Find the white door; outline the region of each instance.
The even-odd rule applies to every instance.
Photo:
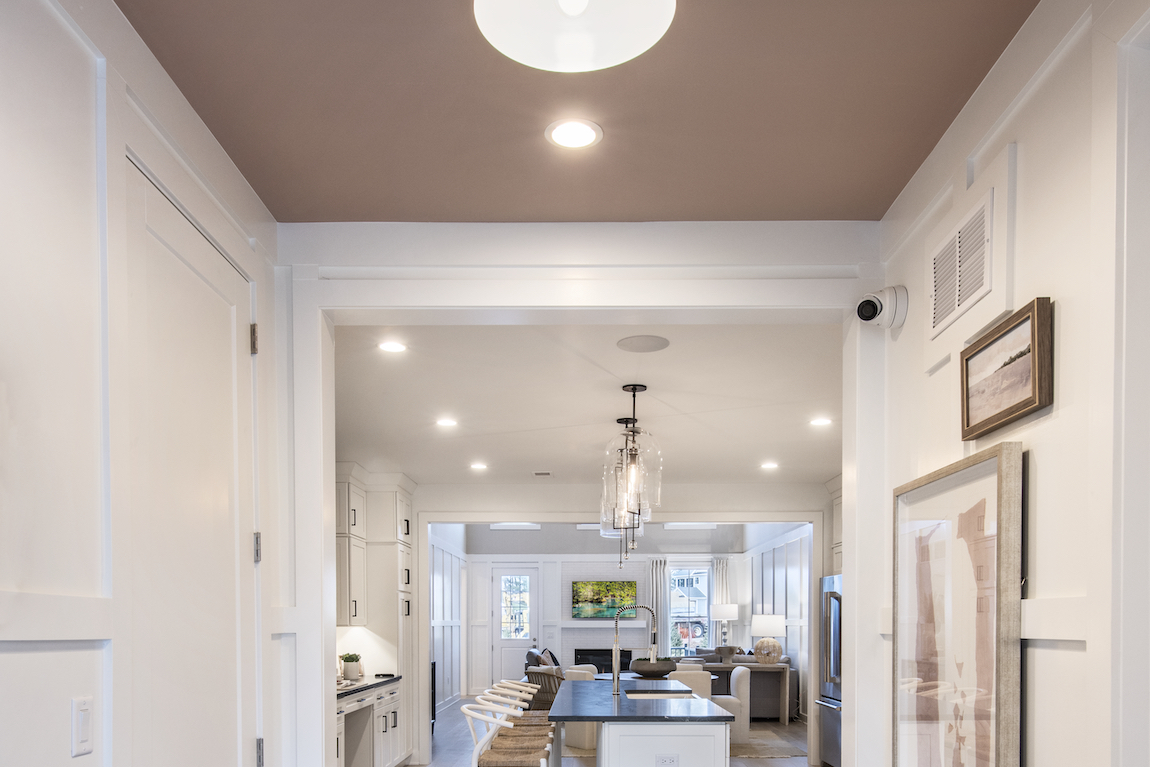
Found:
[[[132,765],[162,764],[166,767],[251,766],[255,764],[257,695],[256,587],[254,553],[252,358],[250,352],[250,285],[153,184],[130,162],[127,168],[128,214],[127,295],[111,295],[109,300],[129,314],[132,336],[110,370],[114,385],[130,388],[129,433],[112,471],[130,486],[131,556],[132,569],[122,580],[131,589],[130,648],[131,707]]]
[[[493,641],[492,665],[496,679],[519,679],[523,677],[526,649],[536,648],[542,614],[538,601],[539,579],[537,568],[492,568]]]

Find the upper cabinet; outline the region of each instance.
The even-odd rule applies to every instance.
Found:
[[[402,491],[396,492],[396,520],[397,540],[410,545],[412,541],[412,524],[411,501]]]
[[[367,539],[367,523],[366,494],[362,489],[348,482],[338,482],[336,486],[337,506],[336,530],[337,534],[347,534],[363,539]]]
[[[365,541],[346,535],[339,535],[336,540],[337,594],[337,626],[365,626],[368,622],[367,583],[367,554]]]
[[[371,534],[368,541],[382,543],[396,542],[411,545],[414,538],[414,531],[411,508],[411,498],[404,489],[373,491],[368,493],[371,521]]]

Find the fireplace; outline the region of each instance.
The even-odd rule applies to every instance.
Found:
[[[608,673],[612,672],[611,663],[612,648],[603,649],[575,649],[575,664],[594,664],[600,673]],[[620,656],[621,670],[626,671],[629,667],[632,655],[630,650],[620,649]]]

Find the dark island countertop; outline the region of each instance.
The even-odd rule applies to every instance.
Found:
[[[563,722],[593,721],[606,722],[734,722],[734,716],[710,701],[698,698],[639,700],[626,697],[625,691],[634,689],[643,690],[690,691],[689,687],[677,681],[659,680],[621,680],[619,697],[613,695],[611,681],[583,681],[567,680],[562,683],[551,707],[548,720]]]
[[[381,679],[369,678],[371,679],[363,679],[361,683],[343,688],[337,688],[336,693],[337,700],[343,699],[372,689],[397,682],[403,677],[397,675]]]

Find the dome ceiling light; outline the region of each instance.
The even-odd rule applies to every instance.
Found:
[[[588,72],[616,66],[639,56],[661,39],[674,19],[676,0],[474,0],[474,14],[481,33],[495,48],[508,57],[529,67],[554,72]]]

